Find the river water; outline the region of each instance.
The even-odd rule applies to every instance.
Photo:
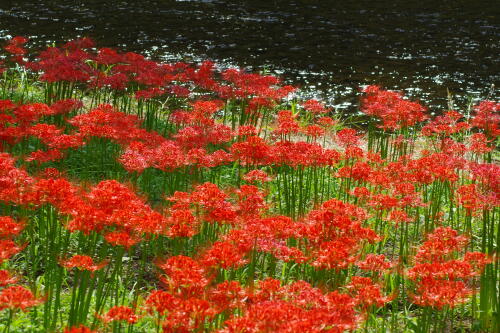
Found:
[[[0,38],[17,35],[29,36],[33,47],[62,42],[80,36],[93,37],[99,45],[146,53],[155,59],[182,60],[195,63],[209,58],[224,66],[239,66],[254,71],[265,70],[280,76],[287,82],[301,87],[305,96],[321,98],[340,111],[353,113],[357,111],[360,85],[375,84],[403,91],[410,96],[424,101],[434,113],[446,108],[448,90],[453,94],[458,108],[463,110],[468,102],[487,98],[499,100],[499,90],[491,86],[500,84],[500,4],[496,1],[465,0],[445,1],[412,0],[400,1],[386,0],[372,1],[294,0],[290,1],[262,0],[240,1],[218,0],[138,0],[32,1],[28,0],[16,1],[0,0]]]

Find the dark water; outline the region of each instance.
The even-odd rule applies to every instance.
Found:
[[[321,97],[338,108],[353,111],[356,107],[359,86],[367,84],[379,84],[387,88],[403,90],[409,95],[424,100],[434,112],[446,107],[447,88],[456,96],[457,105],[463,109],[469,99],[489,98],[498,100],[499,91],[490,87],[500,85],[500,3],[496,1],[465,0],[461,1],[395,0],[363,1],[296,0],[290,1],[254,0],[250,1],[210,0],[150,0],[110,1],[96,0],[74,1],[12,1],[0,0],[0,37],[23,35],[32,38],[31,45],[39,46],[82,36],[91,36],[102,46],[113,46],[123,50],[146,52],[155,58],[174,60],[180,59],[196,62],[207,58],[226,65],[243,66],[251,70],[268,70],[282,76],[286,81],[303,87],[307,95]]]

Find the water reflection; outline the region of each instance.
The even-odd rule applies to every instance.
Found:
[[[212,59],[224,65],[240,65],[252,70],[266,69],[281,75],[290,82],[305,87],[307,96],[319,96],[339,108],[355,112],[359,85],[378,83],[389,88],[405,90],[409,94],[426,101],[435,110],[446,106],[447,88],[457,95],[457,102],[463,106],[468,96],[485,98],[489,93],[491,84],[499,82],[499,44],[500,28],[496,20],[498,11],[496,1],[463,1],[443,2],[423,0],[393,1],[345,1],[341,2],[308,0],[282,1],[257,0],[249,1],[209,0],[181,0],[105,1],[101,0],[71,1],[23,1],[0,1],[0,35],[27,35],[40,44],[63,41],[81,35],[93,37],[103,46],[112,46],[128,50],[147,52],[153,57],[169,60],[199,61],[203,59]],[[489,98],[499,98],[497,89]]]

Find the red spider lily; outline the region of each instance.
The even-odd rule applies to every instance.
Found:
[[[262,212],[268,208],[268,206],[265,201],[265,194],[259,190],[256,186],[252,185],[243,185],[238,189],[234,191],[238,197],[238,201],[236,211],[241,217],[246,218],[253,216],[259,216]]]
[[[325,108],[324,104],[316,100],[312,99],[305,101],[302,105],[302,106],[306,111],[310,111],[314,114],[321,114],[328,113],[330,110],[327,108]]]
[[[80,38],[72,40],[66,43],[62,46],[62,48],[71,50],[82,49],[91,48],[95,46],[94,42],[91,38],[85,37],[81,38]]]
[[[18,280],[18,278],[12,276],[10,272],[6,270],[0,270],[0,287],[4,287],[10,284],[13,284],[17,282]]]
[[[338,163],[340,159],[340,153],[334,150],[329,149],[325,149],[320,145],[316,143],[309,143],[301,141],[297,142],[285,141],[281,141],[272,146],[272,156],[273,154],[272,164],[276,166],[288,165],[295,168],[299,166],[313,166],[317,167],[326,166],[332,166]]]
[[[261,252],[266,252],[272,254],[276,258],[285,262],[305,263],[309,259],[302,251],[295,247],[291,247],[287,246],[285,241],[281,240],[277,240],[263,237],[256,241],[256,248]]]
[[[87,62],[91,56],[86,52],[80,48],[72,47],[65,49],[60,49],[53,47],[51,47],[40,53],[40,60],[35,63],[30,63],[30,68],[34,70],[42,70],[43,72],[39,79],[50,83],[63,81],[70,82],[86,82],[90,79],[93,69]]]
[[[382,121],[381,128],[395,130],[412,126],[428,118],[425,114],[426,108],[416,102],[411,102],[404,99],[401,93],[383,90],[377,86],[368,86],[363,91],[366,95],[362,102],[362,111],[369,115],[379,117]]]
[[[114,306],[108,310],[104,315],[96,315],[96,317],[105,323],[116,321],[124,321],[130,324],[134,324],[137,323],[139,317],[135,313],[133,309],[127,306]]]
[[[136,91],[135,94],[135,98],[139,100],[146,100],[161,96],[165,94],[165,90],[158,88],[154,87],[148,89]]]
[[[448,255],[465,247],[468,242],[468,238],[458,234],[458,232],[448,227],[438,227],[431,233],[427,235],[427,239],[419,249],[415,257],[417,263],[432,262],[439,262],[444,260]]]
[[[166,220],[161,214],[153,210],[145,203],[143,199],[137,197],[134,191],[133,191],[125,185],[120,183],[115,180],[107,180],[101,182],[92,188],[92,189],[86,196],[89,206],[83,209],[80,215],[84,217],[89,213],[100,218],[96,220],[96,223],[92,223],[92,228],[101,229],[106,226],[111,226],[129,229],[138,234],[144,233],[159,234],[163,232],[166,226]]]
[[[105,241],[114,246],[123,246],[127,250],[138,242],[140,240],[129,232],[125,231],[117,231],[113,232],[109,232],[104,235]]]
[[[7,45],[3,48],[9,53],[15,57],[18,57],[23,55],[27,52],[24,48],[24,44],[28,42],[28,39],[24,37],[20,36],[16,36],[9,41],[8,45]],[[19,62],[22,63],[22,61]]]
[[[316,138],[324,136],[326,132],[324,128],[318,125],[316,125],[312,124],[314,125],[309,125],[305,127],[302,131],[304,134],[310,137],[315,139]]]
[[[336,125],[337,123],[338,122],[330,117],[322,117],[318,119],[317,122],[320,126],[327,128],[330,128]]]
[[[130,78],[126,74],[122,73],[111,74],[107,74],[99,72],[96,76],[92,78],[90,84],[89,82],[89,87],[94,88],[109,88],[116,91],[124,91],[127,87],[130,82]],[[136,94],[136,98],[138,97],[140,98],[145,96],[137,96]]]
[[[10,100],[1,100],[0,98],[0,111],[3,112],[15,109],[16,108],[16,104]]]
[[[156,290],[151,292],[146,300],[145,306],[149,313],[155,312],[162,316],[167,314],[175,309],[180,301],[180,299],[174,296],[168,292],[160,290]]]
[[[50,149],[46,151],[43,150],[39,150],[31,153],[30,154],[27,158],[24,159],[28,162],[32,162],[35,161],[39,163],[46,163],[51,161],[55,161],[59,160],[63,158],[63,155],[61,151],[57,149]]]
[[[166,234],[171,238],[180,237],[191,237],[198,233],[199,221],[192,213],[189,209],[176,208],[170,210],[170,215],[167,219],[167,223],[169,227]]]
[[[500,124],[500,103],[496,103],[492,101],[482,101],[481,103],[474,107],[475,115],[471,121],[471,125],[478,128],[483,129],[486,134],[491,138],[496,138],[500,133],[499,122]]]
[[[0,216],[0,238],[9,238],[17,236],[21,233],[25,226],[25,223],[21,222],[17,222],[9,216]]]
[[[355,276],[353,276],[350,284],[346,286],[346,287],[354,297],[356,301],[356,303],[364,309],[367,309],[373,306],[381,307],[392,299],[394,297],[388,296],[383,296],[379,285],[373,283],[373,282],[370,278]]]
[[[489,143],[494,140],[488,140],[488,138],[482,133],[475,133],[470,137],[471,141],[470,145],[469,150],[477,154],[483,154],[491,152],[494,148],[495,147],[491,147],[490,148]]]
[[[243,309],[246,305],[247,295],[247,291],[241,286],[239,282],[235,281],[225,281],[218,284],[213,288],[209,290],[208,297],[209,301],[216,306],[218,312],[235,309]]]
[[[252,115],[258,114],[259,111],[265,108],[270,109],[274,107],[275,106],[275,102],[271,99],[260,97],[254,97],[249,100],[247,107],[245,108],[245,112],[248,114],[254,114]]]
[[[100,48],[97,55],[95,59],[98,64],[109,65],[111,65],[119,63],[123,61],[123,56],[116,51],[116,50],[109,48]]]
[[[371,193],[366,187],[356,187],[351,191],[351,195],[361,199],[369,197]],[[344,177],[346,176],[345,174]]]
[[[457,190],[457,198],[458,202],[461,206],[465,208],[467,215],[472,215],[472,213],[482,209],[485,205],[484,199],[481,198],[481,194],[477,190],[476,184],[469,184],[460,186]]]
[[[76,326],[74,326],[70,328],[65,328],[63,332],[64,333],[98,333],[98,331],[94,330],[92,330],[88,327],[81,324],[82,325]]]
[[[423,306],[427,306],[439,309],[445,307],[454,307],[459,304],[466,302],[472,294],[472,290],[467,287],[465,283],[461,281],[433,279],[434,278],[423,278],[421,281],[417,290],[417,294],[412,297],[414,303]]]
[[[446,112],[443,116],[438,116],[428,123],[422,128],[421,133],[426,136],[436,135],[442,138],[467,130],[470,126],[467,122],[463,121],[462,122],[458,121],[464,116],[456,111],[451,110]]]
[[[226,202],[227,195],[217,187],[217,185],[208,182],[201,185],[196,186],[190,197],[191,203],[199,205],[204,210],[202,218],[204,220],[212,223],[216,222],[221,223],[232,223],[236,217],[236,213],[234,208],[227,200]]]
[[[300,126],[296,119],[295,120],[296,116],[292,114],[292,111],[286,110],[282,110],[278,112],[277,128],[273,130],[273,134],[278,135],[286,135],[300,132]]]
[[[296,332],[300,331],[311,332],[318,332],[327,327],[330,332],[342,332],[346,330],[351,330],[355,328],[359,319],[353,307],[353,301],[349,296],[331,293],[326,297],[328,303],[324,306],[317,306],[310,309],[300,307],[281,300],[271,301],[265,301],[249,306],[241,317],[234,316],[225,322],[225,328],[219,332]]]
[[[254,237],[267,238],[272,238],[281,240],[285,240],[289,238],[299,238],[302,236],[302,232],[305,224],[293,221],[290,217],[284,216],[271,216],[273,217],[249,219],[246,223],[245,228],[246,232]]]
[[[32,194],[31,202],[40,205],[48,203],[58,208],[63,214],[74,214],[84,204],[79,196],[80,188],[66,179],[61,177],[53,178],[51,177],[47,179],[38,179],[32,188]]]
[[[247,126],[239,126],[238,129],[237,135],[240,136],[254,136],[258,135],[257,130],[254,126],[250,125],[245,125]]]
[[[174,311],[170,312],[162,322],[163,332],[191,332],[199,330],[203,328],[207,319],[212,319],[217,312],[208,301],[201,299],[192,297],[187,299],[180,299]]]
[[[326,202],[318,209],[311,211],[307,218],[307,223],[305,227],[305,232],[311,244],[311,258],[313,266],[322,269],[342,269],[346,268],[351,264],[356,261],[356,253],[363,241],[372,242],[378,241],[380,238],[372,229],[361,227],[361,221],[365,220],[367,216],[365,211],[357,206],[333,199]]]
[[[14,255],[18,253],[23,250],[24,246],[19,246],[13,241],[9,239],[3,239],[5,240],[0,240],[0,264],[12,257]]]
[[[51,115],[53,112],[49,106],[45,104],[41,103],[35,103],[31,104],[27,104],[21,105],[16,108],[13,113],[15,116],[18,123],[25,126],[30,124],[39,120],[42,116]]]
[[[98,264],[95,264],[92,258],[88,256],[84,255],[75,255],[69,259],[65,260],[61,260],[60,265],[68,269],[77,268],[80,270],[90,271],[93,272],[101,269],[106,266],[108,262],[104,261]]]
[[[250,183],[259,182],[263,183],[272,181],[272,178],[265,172],[261,170],[254,170],[250,171],[246,174],[243,177],[244,180]]]
[[[164,171],[171,171],[183,166],[185,163],[185,157],[180,146],[176,142],[168,140],[164,142],[153,151],[152,156],[153,156],[152,165],[154,167]]]
[[[393,267],[393,265],[391,262],[387,262],[386,259],[385,255],[381,254],[382,255],[378,255],[370,253],[366,255],[365,259],[362,261],[357,261],[356,264],[360,269],[368,271],[379,272],[387,271]]]
[[[129,144],[118,160],[122,165],[128,172],[135,172],[139,173],[143,172],[147,168],[153,166],[154,160],[155,151],[142,142],[135,141]]]
[[[27,200],[27,197],[34,182],[33,178],[29,176],[27,172],[21,169],[15,167],[15,159],[8,154],[0,152],[0,201],[8,203],[25,204]]]
[[[413,221],[414,219],[411,218],[405,211],[401,210],[395,210],[391,211],[387,219],[387,220],[396,222],[395,226],[398,227],[399,224],[402,223],[408,223]]]
[[[487,191],[491,192],[497,196],[497,203],[500,198],[500,165],[493,163],[487,163],[481,164],[475,163],[471,163],[469,167],[472,173],[472,179],[480,184],[481,187]]]
[[[382,194],[375,194],[370,197],[370,198],[367,204],[372,208],[376,210],[390,210],[396,207],[400,207],[400,200],[397,198],[388,195]]]
[[[154,147],[166,140],[156,132],[149,132],[144,129],[140,128],[141,122],[136,115],[128,115],[118,111],[112,106],[108,104],[103,104],[87,113],[76,116],[67,121],[68,123],[76,127],[82,137],[99,137],[109,139],[122,145],[126,145],[134,141],[143,141]]]
[[[224,107],[224,102],[220,100],[203,101],[195,101],[192,105],[193,108],[192,113],[194,117],[195,123],[197,119],[198,120],[202,121],[203,119],[211,117],[216,112]]]
[[[473,293],[466,283],[471,279],[481,273],[485,265],[492,261],[485,254],[474,252],[466,253],[464,260],[447,260],[447,256],[464,248],[467,244],[467,238],[461,236],[455,231],[449,228],[440,227],[435,229],[435,231],[427,236],[427,240],[419,249],[415,257],[416,263],[412,268],[408,270],[407,275],[410,279],[416,282],[416,294],[412,296],[414,302],[420,305],[433,307],[439,309],[443,308],[444,306],[453,307],[466,301]]]
[[[492,258],[487,256],[485,253],[479,252],[466,252],[464,257],[464,261],[471,265],[473,271],[477,273],[478,274],[484,269],[485,265],[489,264],[493,262]]]
[[[6,287],[0,291],[0,310],[7,309],[15,310],[19,309],[24,311],[28,308],[36,306],[44,302],[42,298],[36,298],[30,290],[22,286],[15,285]]]
[[[185,149],[198,148],[203,148],[210,144],[219,145],[228,142],[232,139],[232,132],[230,128],[222,124],[214,124],[212,125],[203,127],[198,125],[190,126],[180,129],[174,136],[176,143]]]
[[[344,147],[355,146],[359,145],[361,138],[362,137],[357,135],[356,136],[357,132],[355,129],[346,128],[341,130],[336,133],[336,140],[340,145]]]
[[[314,267],[321,269],[336,270],[345,269],[355,262],[356,258],[353,254],[357,248],[355,239],[342,239],[340,240],[328,241],[322,242],[317,250],[311,255],[314,259],[311,264]]]
[[[448,138],[444,138],[441,142],[440,151],[446,154],[451,155],[459,156],[463,155],[467,152],[467,148],[465,144],[458,142]]]
[[[165,275],[161,277],[163,284],[164,282],[170,291],[179,291],[184,293],[187,295],[193,295],[203,290],[204,287],[208,284],[208,280],[205,275],[205,271],[199,263],[189,257],[180,255],[169,258],[163,262],[160,262],[156,265],[163,271]]]
[[[372,169],[367,162],[358,161],[353,164],[348,166],[344,166],[337,171],[336,176],[342,178],[349,178],[361,181],[368,181],[372,173]]]
[[[265,140],[257,136],[248,136],[245,141],[241,142],[234,143],[231,147],[231,152],[235,159],[240,161],[241,165],[265,165],[272,159],[271,148]]]
[[[204,267],[211,268],[221,268],[225,269],[236,268],[240,267],[248,263],[248,259],[243,258],[249,253],[232,242],[228,241],[219,241],[212,244],[211,247],[204,251],[199,261]]]
[[[253,95],[264,98],[275,99],[283,98],[295,90],[295,87],[287,86],[275,89],[272,87],[279,84],[279,80],[275,77],[269,75],[265,76],[264,75],[244,73],[243,71],[235,69],[229,69],[222,72],[222,78],[232,83],[236,86],[236,89],[231,89],[230,93],[224,93],[221,97],[225,98],[230,97],[226,95],[229,95],[243,97]]]
[[[465,160],[460,157],[456,157],[440,153],[434,153],[420,158],[416,160],[410,160],[407,165],[409,176],[419,183],[429,184],[437,180],[455,182],[459,179],[455,169],[461,169],[465,168]]]

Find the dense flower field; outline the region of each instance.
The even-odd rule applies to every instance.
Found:
[[[27,39],[17,36],[4,44],[0,70],[0,325],[4,332],[340,332],[348,331],[405,332],[495,331],[499,324],[500,166],[495,148],[500,132],[500,103],[485,100],[456,110],[437,110],[440,115],[433,118],[425,106],[398,93],[375,86],[366,86],[361,95],[360,110],[371,119],[360,129],[349,128],[349,120],[335,118],[335,112],[316,100],[297,101],[294,87],[283,85],[278,78],[234,69],[220,69],[209,61],[199,65],[158,63],[135,53],[121,53],[108,48],[96,48],[91,40],[84,38],[48,48],[36,55],[26,53]]]

